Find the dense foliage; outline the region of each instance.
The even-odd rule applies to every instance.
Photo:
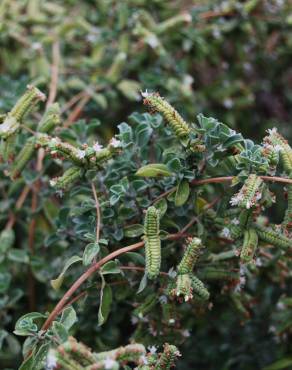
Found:
[[[48,2],[36,0],[3,0],[0,4],[0,135],[1,139],[0,276],[0,369],[15,369],[26,359],[21,369],[82,369],[110,368],[167,369],[175,363],[179,369],[285,369],[291,367],[291,295],[292,149],[284,138],[291,139],[291,66],[291,18],[289,2],[263,0],[211,2],[143,0],[78,2],[74,0]]]

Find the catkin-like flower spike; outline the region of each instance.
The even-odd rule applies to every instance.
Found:
[[[0,124],[0,137],[6,139],[12,135],[16,133],[20,126],[21,121],[26,114],[31,110],[38,101],[45,101],[45,95],[39,90],[35,86],[28,85],[27,90],[21,98],[17,102],[10,112],[7,115],[2,124]]]
[[[21,121],[25,115],[29,113],[30,110],[34,107],[37,102],[46,100],[46,96],[37,88],[31,85],[28,85],[27,88],[26,92],[24,94],[17,102],[10,112],[8,116],[15,117],[17,121]]]
[[[75,164],[80,165],[84,165],[86,161],[85,156],[86,155],[85,150],[83,150],[79,149],[72,145],[66,142],[62,142],[60,139],[56,138],[51,138],[47,144],[48,147],[51,152],[51,154],[58,154],[74,162]]]
[[[207,280],[215,281],[222,280],[235,280],[239,279],[239,274],[236,272],[225,269],[212,267],[207,267],[201,272],[200,273],[200,278]]]
[[[85,368],[78,363],[78,362],[71,358],[69,354],[63,352],[58,349],[50,349],[50,350],[47,356],[46,367],[46,369],[70,370],[81,370]]]
[[[245,182],[243,186],[237,194],[232,197],[230,201],[231,205],[235,206],[239,206],[241,208],[251,209],[261,198],[262,194],[261,192],[261,188],[263,184],[263,182],[261,178],[254,174],[251,174]]]
[[[271,244],[277,247],[285,249],[291,247],[292,247],[292,239],[289,239],[279,232],[256,224],[252,225],[256,230],[259,238],[260,240]]]
[[[289,175],[292,171],[292,149],[288,143],[288,142],[283,136],[278,133],[276,128],[273,129],[269,130],[268,129],[269,136],[265,137],[264,140],[264,146],[272,145],[280,154],[280,158],[284,168]]]
[[[191,130],[189,126],[177,111],[166,101],[157,93],[148,93],[146,92],[141,94],[144,98],[144,104],[149,106],[153,112],[158,112],[162,114],[178,138],[182,139],[186,138],[190,134]]]
[[[172,28],[180,26],[186,23],[190,23],[192,20],[192,16],[188,13],[185,12],[172,17],[158,24],[155,28],[155,33],[157,34],[161,34],[171,30]]]
[[[192,299],[193,298],[193,294],[192,283],[190,274],[181,274],[177,276],[176,280],[176,284],[175,288],[171,291],[171,295],[178,298],[182,296],[185,302],[186,302]]]
[[[154,308],[158,301],[157,299],[157,295],[155,294],[151,294],[146,298],[145,302],[144,302],[136,308],[133,312],[134,315],[140,318],[142,318],[146,316],[149,312],[151,312],[153,308]]]
[[[60,115],[60,108],[58,103],[53,103],[55,104],[50,105],[47,109],[43,116],[38,125],[38,132],[43,133],[50,133],[56,126],[60,124],[61,120]]]
[[[258,238],[257,231],[252,228],[248,228],[244,233],[243,245],[241,250],[240,259],[243,263],[249,263],[254,257],[255,252],[258,245]]]
[[[181,356],[181,355],[177,347],[173,345],[166,343],[164,346],[164,350],[159,359],[157,365],[155,365],[154,370],[167,370],[171,369],[174,365],[177,358]]]
[[[145,217],[144,226],[145,253],[146,263],[146,272],[149,279],[155,279],[159,275],[161,262],[161,242],[159,234],[160,232],[160,215],[159,211],[153,205],[147,209]]]
[[[89,348],[82,343],[76,341],[76,339],[72,337],[69,337],[67,341],[58,347],[58,351],[69,354],[72,358],[74,360],[83,366],[87,366],[96,362],[96,358],[95,357]]]
[[[210,295],[209,291],[207,289],[201,280],[197,278],[197,277],[193,275],[191,278],[191,283],[193,291],[193,293],[199,297],[201,299],[205,301],[209,299]]]
[[[178,274],[184,274],[191,273],[195,264],[199,258],[202,247],[201,239],[195,237],[189,239],[188,242],[186,250],[180,263],[178,266],[177,271],[178,269]]]
[[[117,348],[113,350],[97,353],[94,354],[95,359],[98,361],[109,359],[111,359],[120,362],[125,363],[129,362],[138,363],[141,357],[146,355],[146,350],[144,346],[144,345],[136,343],[132,344],[130,344],[126,346]]]
[[[12,135],[5,139],[6,140],[2,139],[1,142],[1,148],[0,153],[1,161],[8,162],[12,162],[14,159],[15,151],[16,137],[17,139],[16,135]]]
[[[248,209],[245,209],[241,211],[238,217],[238,224],[241,228],[242,229],[246,229],[250,227],[252,220],[252,210]]]
[[[82,173],[82,169],[74,166],[75,167],[71,167],[65,171],[63,175],[60,177],[55,178],[50,181],[50,185],[57,189],[64,190],[70,187],[75,181],[81,177]]]
[[[18,177],[23,170],[27,164],[31,159],[32,158],[35,151],[36,145],[36,138],[34,137],[30,137],[32,138],[29,138],[24,146],[15,159],[13,163],[12,168],[10,172],[10,178],[14,180]]]
[[[110,82],[114,83],[118,81],[122,73],[124,67],[127,61],[127,54],[124,52],[119,52],[116,56],[106,75],[106,77]]]

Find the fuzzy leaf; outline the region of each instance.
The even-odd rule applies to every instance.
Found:
[[[184,180],[180,182],[177,188],[175,196],[175,205],[178,207],[183,205],[188,199],[190,192],[190,188],[189,183],[185,180]]]
[[[51,286],[56,290],[60,289],[60,288],[62,285],[64,278],[66,272],[70,266],[80,261],[82,261],[82,258],[78,256],[72,256],[65,264],[65,265],[62,271],[58,277],[56,279],[52,280],[51,281]]]
[[[89,243],[86,247],[83,254],[83,265],[87,266],[88,265],[89,265],[98,254],[100,250],[100,247],[98,243]]]
[[[150,164],[140,168],[136,173],[137,176],[146,177],[165,177],[172,176],[172,172],[170,172],[167,166],[163,164]]]

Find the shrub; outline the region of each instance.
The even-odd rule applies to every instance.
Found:
[[[2,170],[7,177],[2,179],[3,204],[1,218],[3,229],[1,236],[1,281],[3,329],[1,335],[5,356],[3,361],[12,364],[18,348],[18,341],[9,329],[16,320],[14,335],[26,337],[23,346],[24,361],[20,369],[39,369],[58,364],[58,354],[72,344],[84,348],[68,335],[74,335],[98,351],[105,351],[131,340],[151,349],[138,357],[137,364],[140,369],[169,368],[179,353],[177,348],[193,343],[188,330],[193,329],[195,338],[202,338],[202,332],[210,333],[210,322],[219,326],[221,318],[231,327],[234,323],[234,312],[247,327],[262,310],[260,299],[271,299],[272,286],[281,284],[277,291],[283,315],[274,315],[275,324],[273,330],[279,341],[284,341],[292,326],[284,318],[290,305],[285,283],[289,276],[291,230],[292,148],[276,129],[269,130],[262,144],[256,144],[214,118],[198,115],[196,123],[189,123],[157,93],[143,93],[144,103],[153,113],[135,113],[118,126],[120,132],[105,144],[98,143],[94,132],[95,122],[79,122],[68,128],[60,126],[59,105],[48,104],[42,116],[31,110],[46,97],[36,88],[31,85],[8,113],[2,116],[0,125]],[[277,225],[272,222],[267,211],[276,201],[274,190],[282,197],[287,193],[288,204],[282,222]],[[254,369],[276,360],[278,353],[286,354],[284,345],[257,358],[252,354],[239,365],[245,368],[254,360]],[[183,351],[182,366],[220,361],[222,368],[225,361],[216,350],[211,358],[188,358],[196,353]],[[75,351],[62,365],[65,370],[84,366],[82,356],[76,365]],[[109,356],[111,365],[89,363],[85,366],[126,367],[125,362]],[[229,358],[229,369],[242,360],[232,354]],[[30,313],[22,314],[25,301],[29,304]],[[229,308],[220,311],[220,321],[215,310],[222,305]],[[208,345],[208,336],[203,339],[202,346]],[[211,341],[204,354],[213,349]],[[157,356],[156,347],[165,349]]]

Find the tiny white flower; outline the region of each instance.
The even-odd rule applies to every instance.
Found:
[[[190,337],[190,331],[186,329],[187,330],[183,330],[182,332],[182,336],[185,337]]]
[[[171,267],[168,272],[168,276],[171,278],[175,278],[177,274],[173,267]]]
[[[268,129],[267,131],[269,134],[270,135],[276,134],[277,132],[277,128],[275,127],[271,129]]]
[[[146,98],[150,95],[152,94],[148,93],[147,89],[146,88],[145,92],[140,91],[142,92],[141,93],[142,97]]]
[[[247,70],[247,72],[252,70],[252,66],[251,63],[247,62],[245,62],[244,64],[243,62],[243,67],[246,72]]]
[[[156,354],[157,350],[157,347],[153,345],[152,346],[148,346],[148,349],[151,355]]]
[[[271,333],[275,333],[276,331],[276,327],[274,326],[270,326],[269,329],[270,334]]]
[[[150,46],[153,48],[157,48],[159,45],[159,41],[155,34],[152,34],[148,36],[145,40],[149,45]]]
[[[78,149],[77,152],[77,156],[79,159],[83,159],[84,158],[86,154],[85,150],[82,150]]]
[[[104,147],[97,142],[93,145],[93,150],[94,148],[95,152],[99,153],[97,152],[100,152],[103,148]]]
[[[247,209],[250,209],[252,204],[251,203],[250,201],[247,201],[246,206]]]
[[[215,39],[216,39],[220,38],[221,34],[220,30],[217,28],[217,27],[213,29],[212,34]]]
[[[174,324],[175,322],[175,320],[174,319],[170,319],[168,320],[169,324]]]
[[[121,141],[118,140],[114,137],[113,137],[110,142],[110,145],[115,148],[117,148],[121,146]]]
[[[277,309],[281,311],[285,309],[286,307],[284,303],[282,302],[278,302],[276,306]]]
[[[34,42],[31,44],[31,48],[34,50],[41,50],[42,48],[42,44],[39,42]]]
[[[226,98],[225,100],[224,98],[223,105],[224,107],[228,109],[231,109],[232,108],[234,104],[232,99],[228,98]]]
[[[52,145],[56,145],[60,143],[60,139],[56,137],[54,137],[50,140],[50,144]]]
[[[274,147],[275,151],[279,153],[280,152],[284,149],[279,145],[275,145]]]
[[[56,184],[57,183],[57,179],[55,177],[53,180],[52,178],[49,182],[52,187],[54,187]]]
[[[112,368],[116,363],[115,361],[110,358],[108,358],[104,360],[104,365],[105,369],[112,369]]]
[[[148,360],[146,356],[144,355],[143,354],[140,358],[140,362],[141,360],[142,364],[147,365],[148,364]]]
[[[230,237],[230,232],[229,228],[225,227],[224,227],[221,233],[222,236],[228,238]]]
[[[261,267],[262,266],[262,262],[260,258],[256,258],[255,263],[257,267]]]
[[[47,358],[46,365],[46,369],[48,370],[52,370],[56,368],[57,366],[57,360],[55,355],[53,351],[49,351]]]
[[[235,225],[238,225],[240,223],[238,219],[236,218],[235,218],[231,220],[231,223]]]
[[[163,295],[159,297],[159,302],[162,304],[166,304],[168,301],[168,299],[166,295]]]
[[[138,322],[139,321],[137,317],[133,316],[132,318],[131,316],[131,323],[134,325],[136,325]]]

